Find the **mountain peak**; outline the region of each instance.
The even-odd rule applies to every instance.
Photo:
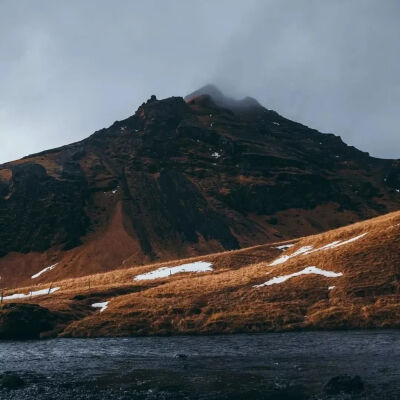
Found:
[[[208,84],[196,90],[189,94],[184,98],[186,102],[189,102],[194,99],[201,96],[207,95],[210,97],[217,103],[221,101],[225,98],[224,94],[214,85],[210,84]]]
[[[246,110],[250,108],[260,108],[262,107],[256,99],[250,97],[246,97],[240,100],[235,99],[224,95],[216,86],[212,84],[208,84],[193,92],[187,95],[184,99],[187,103],[193,102],[200,98],[204,98],[204,96],[210,97],[216,105],[227,108],[234,111],[242,110]]]

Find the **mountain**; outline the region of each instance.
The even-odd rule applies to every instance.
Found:
[[[10,337],[15,318],[23,318],[27,324],[34,306],[39,320],[47,323],[39,332],[42,336],[63,336],[82,337],[109,336],[254,332],[313,329],[381,328],[400,327],[400,211],[317,235],[308,236],[285,242],[273,243],[182,260],[144,266],[135,266],[90,276],[33,286],[5,291],[3,300],[6,304],[0,307],[0,336]],[[33,321],[23,333],[37,333],[38,321]]]
[[[396,210],[400,203],[400,161],[374,158],[344,143],[338,136],[322,133],[287,119],[264,107],[252,98],[237,100],[226,97],[216,88],[209,85],[184,98],[175,97],[159,100],[154,96],[140,106],[134,115],[96,132],[83,141],[29,156],[0,166],[0,285],[4,288],[31,285],[33,276],[47,267],[57,266],[34,278],[35,282],[53,281],[121,268],[131,265],[140,265],[235,249],[317,233]]]

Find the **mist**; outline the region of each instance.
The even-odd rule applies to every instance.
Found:
[[[400,140],[398,118],[400,99],[400,3],[396,0],[377,1],[363,0],[321,2],[317,0],[290,0],[262,1],[208,0],[201,2],[189,0],[162,1],[57,1],[51,0],[21,1],[1,0],[0,8],[0,162],[5,162],[36,152],[82,139],[95,131],[132,114],[140,104],[154,94],[159,98],[175,95],[183,96],[207,83],[213,83],[228,95],[236,97],[252,96],[269,109],[273,109],[284,116],[325,132],[331,132],[341,136],[345,142],[382,158],[400,158]]]

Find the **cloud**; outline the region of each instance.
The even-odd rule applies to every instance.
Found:
[[[263,105],[293,119],[325,132],[333,132],[342,136],[345,141],[377,156],[399,158],[400,138],[397,119],[400,96],[400,27],[397,20],[400,6],[396,0],[379,1],[363,0],[321,2],[316,0],[278,1],[195,0],[147,1],[123,1],[113,2],[98,0],[55,2],[50,0],[20,1],[2,0],[0,8],[0,163],[34,152],[82,139],[94,131],[132,114],[139,105],[154,93],[159,97],[184,95],[209,82],[215,83],[228,93],[239,97],[247,95],[257,98]]]

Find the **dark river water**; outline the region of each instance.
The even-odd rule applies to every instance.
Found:
[[[305,332],[246,335],[235,335],[92,339],[57,339],[45,341],[11,342],[0,342],[0,374],[16,374],[24,380],[24,387],[14,390],[0,389],[0,399],[38,399],[273,399],[325,399],[324,386],[332,377],[345,374],[360,376],[365,385],[365,392],[357,396],[353,395],[329,398],[354,398],[388,400],[400,400],[400,330],[380,331]]]

